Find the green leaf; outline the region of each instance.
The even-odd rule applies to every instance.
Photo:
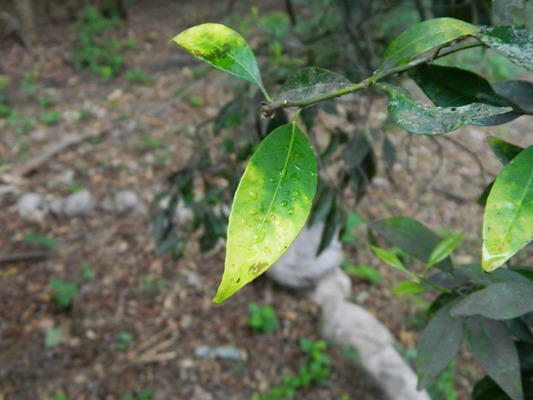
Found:
[[[483,227],[482,267],[484,271],[490,272],[499,267],[530,242],[533,238],[533,145],[522,151],[508,164],[501,170],[490,192],[485,209]]]
[[[313,151],[307,138],[294,122],[278,128],[265,138],[251,158],[237,189],[229,219],[226,257],[224,274],[216,296],[212,301],[219,303],[225,300],[245,285],[260,275],[270,266],[280,258],[294,240],[305,224],[310,211],[317,184],[317,166]]]
[[[456,40],[478,32],[479,28],[474,25],[458,20],[451,18],[438,18],[422,22],[412,27],[397,37],[387,48],[382,56],[382,60],[376,75],[389,69],[398,66],[406,64],[416,57],[421,55],[435,47],[444,45]]]
[[[255,56],[251,48],[240,34],[224,25],[212,23],[207,23],[192,27],[180,33],[171,40],[175,42],[197,58],[219,69],[246,80],[255,84],[262,88],[262,84],[259,70]]]
[[[61,344],[61,343],[63,339],[63,329],[60,327],[48,327],[45,331],[45,348],[48,349],[56,347]]]
[[[485,376],[485,377],[476,383],[472,392],[470,400],[510,400],[510,398],[489,376]],[[533,382],[525,381],[524,380],[523,385],[525,400],[533,400]]]
[[[472,72],[458,68],[436,65],[422,65],[412,70],[408,74],[421,88],[434,104],[443,107],[453,107],[466,105],[472,103],[483,103],[498,106],[513,106],[510,101],[498,95],[489,82],[484,78]]]
[[[511,80],[496,83],[492,85],[494,89],[499,95],[508,99],[516,105],[527,114],[533,115],[533,83],[528,81],[518,80]]]
[[[461,318],[456,318],[450,315],[450,310],[454,303],[453,301],[441,307],[433,316],[423,331],[417,346],[417,354],[416,363],[418,378],[418,390],[422,389],[435,380],[438,375],[442,372],[458,353],[465,336],[465,331]]]
[[[492,320],[481,317],[471,317],[465,320],[467,327],[467,341],[475,358],[480,365],[495,382],[514,400],[523,400],[523,395],[518,354],[513,340],[509,332],[501,321]]]
[[[384,262],[392,267],[404,272],[409,273],[404,266],[397,256],[393,253],[384,249],[375,246],[371,246],[373,252]]]
[[[427,263],[434,248],[441,242],[441,238],[428,228],[417,220],[407,217],[393,217],[374,222],[370,224],[370,228],[378,233],[393,245],[403,250],[412,256],[425,263]],[[436,265],[443,270],[449,270],[452,265],[450,258],[446,258]]]
[[[480,315],[492,319],[512,319],[533,311],[533,282],[500,282],[489,286],[484,289],[471,294],[459,302],[451,312],[453,316],[459,316]]]
[[[480,41],[494,50],[504,56],[512,62],[533,72],[533,31],[512,26],[498,26],[494,27],[484,26],[478,32],[474,32],[472,36],[476,37]]]
[[[425,287],[419,283],[411,281],[403,281],[398,284],[392,291],[393,294],[398,295],[418,294],[423,292],[427,289]]]
[[[452,131],[482,119],[506,113],[513,110],[509,107],[498,107],[480,103],[472,103],[464,106],[454,107],[430,107],[418,102],[401,88],[388,84],[379,83],[375,85],[380,89],[387,93],[389,99],[388,110],[395,121],[406,130],[412,133],[424,135],[433,135],[440,134]]]
[[[308,67],[297,70],[297,72],[289,76],[285,83],[281,87],[275,100],[280,103],[286,102],[303,101],[315,101],[319,99],[324,98],[339,90],[350,88],[353,84],[348,79],[341,75],[333,72],[326,69],[314,67]]]
[[[461,242],[463,238],[463,233],[458,234],[449,236],[445,239],[436,246],[430,255],[428,262],[428,266],[432,266],[437,264],[444,259],[450,255]]]
[[[503,165],[506,165],[524,149],[519,146],[513,144],[495,136],[491,136],[488,141],[491,148],[494,153]]]

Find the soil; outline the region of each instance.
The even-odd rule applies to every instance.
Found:
[[[320,339],[320,310],[302,293],[284,289],[261,277],[220,306],[211,303],[223,270],[223,245],[204,255],[192,244],[180,260],[156,254],[151,234],[151,216],[122,216],[96,208],[87,218],[58,218],[45,214],[41,221],[30,222],[20,218],[13,208],[19,193],[37,192],[48,198],[68,195],[75,188],[88,189],[100,203],[111,194],[123,189],[136,191],[149,206],[171,172],[186,162],[194,150],[186,131],[213,117],[232,93],[232,80],[213,70],[196,80],[194,72],[201,65],[167,40],[195,23],[222,20],[231,2],[205,2],[156,0],[129,5],[129,19],[119,30],[120,37],[134,39],[140,48],[125,53],[127,67],[140,67],[154,81],[144,86],[121,77],[105,81],[85,71],[77,71],[65,60],[73,32],[70,20],[42,15],[38,22],[39,42],[30,52],[11,39],[0,50],[0,73],[11,78],[5,92],[19,115],[37,121],[30,132],[20,133],[5,119],[0,119],[0,174],[8,175],[69,134],[87,135],[88,139],[67,148],[18,181],[4,180],[17,191],[3,196],[0,206],[0,256],[43,250],[23,239],[38,232],[56,240],[55,248],[43,258],[0,262],[0,399],[61,399],[108,399],[141,398],[143,391],[153,391],[152,399],[246,399],[280,385],[282,375],[295,375],[306,359],[299,347],[300,338]],[[390,172],[395,183],[378,178],[356,210],[369,221],[397,215],[414,216],[433,228],[466,232],[466,249],[456,257],[463,263],[477,260],[482,209],[471,203],[500,168],[485,142],[485,132],[471,127],[439,140],[412,137],[392,127],[389,137],[399,148],[396,167]],[[397,272],[377,262],[363,244],[346,252],[351,263],[375,265],[382,278],[378,286],[353,277],[353,301],[363,305],[390,328],[407,355],[415,346],[419,329],[414,322],[424,312],[424,306],[408,298],[391,295],[391,290],[402,278]],[[332,361],[332,374],[325,384],[314,384],[297,392],[296,399],[379,399],[378,390],[341,347],[330,346],[327,352]],[[38,121],[41,110],[36,97],[20,86],[27,71],[34,71],[41,92],[54,100],[53,108],[63,111],[59,123],[50,126]],[[247,324],[249,302],[274,306],[280,322],[279,330],[268,334],[255,334]],[[49,283],[51,278],[78,283],[78,293],[70,307],[62,308],[55,303]],[[196,356],[199,347],[204,346],[235,346],[239,359],[207,359]],[[471,368],[459,368],[455,383],[460,394],[469,393],[475,374],[466,352],[462,361]],[[365,123],[381,125],[386,117],[383,99],[374,100]],[[519,130],[531,129],[520,119],[506,131],[506,139],[527,145]],[[61,342],[46,346],[45,335],[60,327]],[[233,12],[248,12],[247,2],[235,2]],[[201,97],[201,106],[188,100],[183,90]],[[283,7],[282,1],[269,1],[269,10]],[[147,136],[159,144],[151,149]],[[478,160],[483,162],[483,174],[478,167]],[[434,154],[443,154],[436,164]]]

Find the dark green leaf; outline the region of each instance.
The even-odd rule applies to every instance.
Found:
[[[242,114],[242,102],[240,96],[228,102],[220,111],[216,117],[213,129],[214,134],[217,135],[225,128],[231,128],[235,126],[241,122]]]
[[[496,125],[506,123],[523,115],[520,108],[512,103],[508,98],[499,95],[487,80],[473,72],[453,67],[434,65],[422,65],[409,72],[409,76],[417,82],[417,83],[436,106],[443,107],[455,107],[464,106],[473,103],[480,103],[487,104],[499,107],[511,107],[515,110],[507,113],[471,122],[477,125]]]
[[[498,26],[494,27],[486,26],[472,35],[483,43],[510,60],[510,61],[527,69],[533,72],[533,31],[512,26]]]
[[[308,223],[311,226],[320,221],[324,221],[332,208],[333,208],[336,196],[334,191],[329,186],[325,185],[319,185],[318,193],[309,218]]]
[[[317,184],[317,167],[313,150],[306,136],[294,122],[278,128],[264,139],[248,164],[235,194],[228,226],[226,259],[223,277],[216,296],[213,301],[218,303],[225,300],[245,285],[260,275],[281,257],[301,231],[309,215]]]
[[[494,185],[494,181],[492,181],[486,186],[481,194],[476,201],[477,204],[485,208],[487,200],[493,185]]]
[[[489,286],[482,290],[473,293],[462,300],[455,306],[451,312],[453,316],[461,316],[480,315],[492,319],[511,319],[533,311],[533,282],[501,282]]]
[[[457,272],[465,275],[476,283],[484,286],[488,286],[500,282],[528,282],[528,279],[519,273],[505,268],[496,270],[489,274],[483,272],[480,264],[469,264],[467,265],[459,265],[455,267]]]
[[[478,381],[474,387],[472,395],[471,400],[512,400],[489,376],[485,376],[482,380]],[[533,382],[527,380],[522,377],[523,384],[524,400],[533,400]]]
[[[388,137],[385,137],[383,141],[382,149],[383,153],[383,157],[386,164],[387,169],[391,172],[396,160],[396,150],[393,144]]]
[[[506,165],[524,149],[519,146],[513,144],[495,136],[490,136],[489,140],[489,144],[493,152],[503,165]]]
[[[435,105],[443,107],[454,107],[466,105],[472,103],[483,103],[502,107],[513,105],[510,101],[498,95],[489,82],[482,77],[470,71],[458,68],[436,65],[422,65],[409,72],[409,76],[416,82]]]
[[[450,310],[454,303],[453,301],[442,306],[433,316],[423,331],[417,346],[417,357],[416,361],[418,378],[418,389],[422,389],[435,380],[435,379],[453,359],[458,353],[464,338],[464,328],[461,318],[451,317]]]
[[[498,176],[490,192],[485,210],[483,228],[482,266],[485,271],[490,272],[499,267],[530,242],[533,238],[533,145],[521,151],[508,165],[507,163]]]
[[[436,47],[444,45],[453,41],[478,32],[479,28],[474,25],[458,20],[450,18],[438,18],[422,22],[412,27],[397,37],[387,48],[382,56],[382,60],[377,72],[377,76],[388,69],[408,63],[413,59]]]
[[[405,129],[410,132],[423,135],[433,135],[440,134],[452,131],[482,119],[506,113],[513,110],[509,107],[498,107],[480,103],[472,103],[464,106],[452,107],[430,107],[418,102],[401,88],[388,84],[377,84],[376,86],[387,93],[389,99],[388,110],[391,115],[396,122]]]
[[[494,89],[499,95],[508,99],[516,105],[527,114],[533,114],[533,83],[528,81],[518,80],[511,80],[493,84]]]
[[[338,230],[339,223],[340,219],[339,212],[336,202],[334,201],[324,222],[324,227],[321,238],[318,250],[317,251],[316,256],[320,255],[320,253],[328,247]]]
[[[514,400],[523,400],[523,395],[518,354],[513,340],[509,332],[501,321],[492,320],[481,317],[471,317],[465,320],[467,328],[467,341],[472,351],[475,358],[480,365],[495,382]]]
[[[314,67],[307,67],[299,70],[288,78],[286,82],[281,87],[275,99],[278,103],[300,101],[317,100],[326,97],[331,94],[340,90],[347,89],[353,86],[351,82],[341,75],[325,69]]]
[[[370,228],[383,237],[393,245],[401,249],[426,264],[434,248],[440,243],[442,239],[432,231],[424,225],[416,220],[408,217],[394,217],[378,221],[370,224]],[[440,268],[448,270],[452,267],[451,258],[446,258],[436,265]]]

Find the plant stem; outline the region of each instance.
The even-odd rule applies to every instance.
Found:
[[[430,57],[422,57],[414,60],[406,64],[402,65],[383,71],[378,70],[370,77],[360,82],[325,95],[309,99],[292,101],[282,100],[284,101],[272,101],[268,96],[263,88],[261,88],[271,110],[271,111],[282,108],[293,107],[303,108],[315,104],[364,89],[391,75],[401,73],[423,64],[428,63],[456,52],[475,47],[484,46],[482,42],[468,42],[449,48]]]

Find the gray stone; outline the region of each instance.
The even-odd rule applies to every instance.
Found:
[[[346,300],[350,295],[352,286],[350,278],[339,268],[336,268],[318,282],[315,288],[310,294],[310,298],[317,304],[321,306],[325,305],[328,301],[337,300]]]
[[[19,197],[15,205],[15,208],[18,213],[20,217],[26,220],[34,222],[42,222],[45,214],[44,202],[44,198],[40,194],[31,192],[33,193],[26,193]]]
[[[136,193],[130,190],[122,190],[124,191],[117,192],[114,197],[114,211],[120,214],[142,215],[146,215],[147,211],[145,206]]]
[[[60,198],[54,198],[49,202],[48,207],[48,208],[52,215],[53,215],[57,217],[62,215],[63,211],[64,204],[64,200]]]
[[[199,358],[208,360],[221,359],[237,361],[241,361],[246,358],[241,350],[233,346],[211,346],[203,345],[195,348],[195,355]]]
[[[63,210],[63,214],[68,217],[75,217],[86,216],[90,214],[93,210],[95,205],[95,200],[91,193],[87,190],[83,190],[69,195],[64,201]]]
[[[316,254],[319,247],[324,225],[324,223],[316,224],[311,227],[305,227],[285,254],[271,267],[266,271],[266,275],[280,285],[296,289],[312,288],[316,283],[333,270],[339,267],[342,261],[342,250],[340,242],[335,237],[326,249],[316,258]]]
[[[426,391],[416,391],[417,380],[416,375],[406,363],[398,352],[393,347],[394,339],[386,327],[377,320],[374,316],[358,305],[341,300],[326,301],[322,308],[323,322],[322,333],[325,338],[340,345],[352,347],[358,351],[361,365],[381,387],[391,400],[430,400]]]

